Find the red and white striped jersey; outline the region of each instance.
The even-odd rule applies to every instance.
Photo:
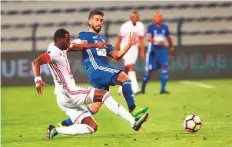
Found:
[[[72,74],[69,62],[67,58],[67,50],[62,50],[55,46],[54,43],[52,43],[48,46],[47,53],[50,56],[51,60],[48,64],[50,70],[55,84],[55,91],[56,95],[58,93],[64,92],[70,95],[74,94],[76,92],[75,90],[77,86],[76,87],[75,81]]]

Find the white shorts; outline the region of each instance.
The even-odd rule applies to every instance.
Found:
[[[131,47],[127,53],[123,56],[124,64],[124,66],[131,65],[131,64],[135,64],[137,60],[138,56],[138,48],[136,47]]]
[[[75,94],[73,93],[72,95],[64,93],[57,93],[57,103],[61,110],[65,112],[66,115],[70,117],[73,123],[81,123],[82,120],[87,117],[91,116],[90,112],[88,110],[86,105],[84,104],[88,104],[93,102],[93,99],[95,88],[83,88],[77,87],[77,90]]]

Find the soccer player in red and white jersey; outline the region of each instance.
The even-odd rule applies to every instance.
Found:
[[[143,60],[145,57],[144,37],[145,32],[143,23],[140,21],[139,20],[139,16],[138,12],[134,11],[131,13],[130,20],[126,22],[121,26],[119,35],[118,36],[115,47],[116,51],[117,50],[123,49],[127,44],[128,40],[128,36],[130,35],[130,32],[136,33],[137,34],[137,38],[135,39],[139,40],[138,43],[134,44],[130,49],[124,56],[123,58],[124,62],[124,70],[128,75],[131,80],[132,89],[134,94],[140,92],[140,88],[139,88],[135,71],[135,65],[140,51],[140,57]],[[120,93],[121,89],[121,87],[119,90]],[[140,46],[140,50],[139,49]]]
[[[67,51],[73,51],[82,50],[90,48],[105,48],[106,43],[86,44],[82,44],[70,43],[70,36],[68,31],[64,29],[58,29],[54,35],[54,43],[51,43],[48,47],[47,52],[41,55],[33,61],[32,65],[36,87],[38,94],[42,95],[43,87],[47,85],[40,76],[40,66],[44,64],[48,64],[50,70],[55,84],[55,94],[57,98],[57,103],[61,110],[65,112],[71,119],[74,124],[68,127],[56,127],[52,125],[48,125],[46,139],[50,139],[59,134],[73,135],[84,134],[88,134],[93,133],[97,131],[97,126],[96,122],[87,109],[85,105],[96,102],[100,102],[104,103],[109,110],[118,115],[129,122],[132,128],[136,131],[138,131],[142,124],[147,120],[148,114],[146,114],[140,118],[135,118],[121,105],[116,102],[113,98],[110,93],[104,90],[97,89],[89,87],[90,88],[85,88],[77,87],[74,80],[67,57]]]

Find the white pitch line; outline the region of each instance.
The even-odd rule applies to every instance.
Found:
[[[206,88],[211,89],[216,88],[212,85],[206,84],[200,82],[188,81],[180,81],[180,83],[188,85],[192,85],[197,86],[202,88]]]

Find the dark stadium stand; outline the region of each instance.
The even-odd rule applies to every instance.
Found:
[[[228,37],[232,36],[232,16],[228,13],[222,13],[232,9],[232,2],[214,2],[202,3],[198,2],[192,3],[187,3],[184,2],[177,4],[172,3],[168,4],[138,5],[104,6],[96,6],[95,9],[101,10],[107,14],[105,21],[105,26],[101,32],[114,43],[121,24],[127,21],[128,16],[122,15],[119,17],[108,17],[111,16],[117,15],[117,13],[128,12],[134,10],[136,10],[143,14],[150,14],[141,16],[141,21],[146,25],[152,22],[152,15],[157,9],[169,14],[173,11],[172,18],[170,15],[164,16],[164,22],[169,25],[176,45],[185,45],[211,43],[228,43],[232,41]],[[3,51],[13,47],[8,43],[13,41],[16,43],[25,45],[15,45],[19,47],[23,47],[27,50],[34,50],[37,48],[41,49],[46,47],[47,43],[52,40],[52,35],[51,35],[56,28],[64,27],[71,31],[72,37],[76,36],[73,32],[77,32],[88,29],[87,28],[86,14],[94,8],[88,7],[82,7],[76,8],[72,7],[64,8],[43,8],[42,5],[36,9],[31,9],[27,8],[20,10],[13,9],[11,10],[0,10],[3,17],[1,27],[3,31],[1,40],[3,45]],[[40,43],[39,47],[31,46],[31,41]],[[77,13],[80,19],[70,20],[71,16],[76,15]],[[199,10],[200,11],[204,11],[204,13],[196,13],[192,16],[191,13]],[[216,35],[221,37],[215,42]],[[219,13],[215,12],[215,10],[224,10]],[[18,21],[14,21],[16,16],[19,17]],[[56,18],[60,15],[59,19],[50,19],[52,18]],[[218,14],[213,16],[212,13]],[[186,12],[190,13],[188,16]],[[225,39],[221,38],[225,36]],[[18,50],[24,50],[23,48]]]

